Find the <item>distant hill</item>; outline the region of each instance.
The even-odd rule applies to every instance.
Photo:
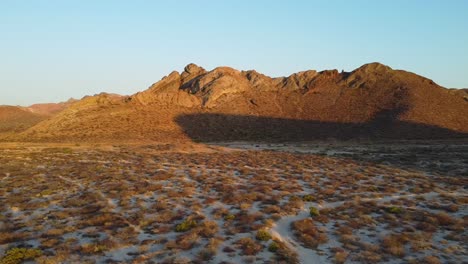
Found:
[[[329,138],[349,139],[356,138],[418,138],[425,139],[466,137],[468,130],[468,100],[458,92],[441,87],[431,80],[413,73],[394,69],[379,63],[371,63],[362,66],[351,72],[341,72],[330,70],[318,72],[313,70],[299,72],[286,77],[272,78],[252,70],[240,71],[227,67],[221,67],[208,71],[194,64],[187,65],[182,73],[175,71],[143,91],[130,96],[103,94],[85,97],[52,117],[9,139],[14,140],[55,141],[135,141],[148,140],[161,141],[194,139],[206,141],[219,140],[309,140]]]
[[[5,105],[0,106],[0,134],[14,133],[18,133],[23,131],[50,117],[51,117],[63,110],[78,100],[71,99],[66,102],[56,103],[34,104],[28,107],[15,106],[11,106]]]
[[[50,103],[34,104],[28,107],[26,107],[26,110],[30,111],[30,112],[46,116],[51,116],[56,114],[62,111],[69,106],[78,100],[72,98],[65,102],[55,103]]]
[[[32,126],[38,123],[46,118],[45,116],[33,113],[20,107],[12,106],[0,106],[0,133],[14,132],[18,132],[23,131]]]

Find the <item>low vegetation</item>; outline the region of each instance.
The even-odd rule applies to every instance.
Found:
[[[397,162],[398,152],[385,149],[375,151],[368,149],[365,155],[344,154],[338,157],[323,154],[293,153],[284,150],[284,146],[278,151],[218,151],[186,153],[171,151],[170,147],[144,146],[120,146],[87,148],[82,146],[48,147],[18,145],[14,147],[0,147],[0,263],[88,263],[147,263],[153,261],[161,263],[305,263],[304,256],[322,262],[346,263],[353,262],[463,263],[465,256],[467,196],[463,187],[468,185],[466,177],[460,177],[467,165],[461,159],[466,152],[454,152],[453,163],[442,173],[425,164],[434,158],[437,152],[423,152],[417,149],[419,163],[415,163],[403,153],[401,164]],[[365,157],[374,153],[393,152],[389,158],[381,160],[381,156],[375,155],[372,161]]]

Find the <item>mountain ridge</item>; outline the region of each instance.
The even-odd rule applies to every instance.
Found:
[[[22,133],[10,137],[9,140],[39,140],[65,141],[73,139],[96,141],[105,140],[149,140],[160,141],[189,139],[185,128],[176,122],[177,117],[183,115],[205,114],[253,116],[278,120],[297,120],[343,124],[362,124],[376,119],[380,115],[389,116],[378,118],[381,126],[393,131],[397,126],[395,121],[441,128],[452,131],[459,136],[468,133],[468,105],[461,93],[452,91],[438,85],[429,79],[407,71],[393,69],[380,63],[365,64],[350,72],[331,70],[318,71],[310,70],[294,73],[285,77],[270,77],[253,70],[242,71],[223,66],[209,71],[193,63],[187,65],[181,73],[174,71],[152,85],[147,89],[129,96],[121,96],[102,93],[98,95],[85,97],[52,117],[37,124]],[[426,132],[425,137],[436,138],[449,135],[445,132],[440,135]],[[366,138],[380,137],[383,133],[378,135],[364,134],[355,136]],[[407,126],[409,130],[405,137],[411,137],[411,130],[416,126]],[[243,130],[250,130],[246,125]]]

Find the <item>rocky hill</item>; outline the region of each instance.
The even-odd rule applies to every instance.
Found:
[[[394,70],[387,66],[377,63],[369,63],[351,72],[340,72],[333,70],[319,72],[312,70],[295,73],[287,77],[271,78],[253,70],[241,71],[226,67],[221,67],[208,71],[194,64],[187,65],[182,73],[174,71],[144,91],[125,97],[115,95],[101,94],[84,98],[47,120],[43,121],[24,132],[8,139],[11,140],[58,141],[124,141],[211,140],[309,140],[329,138],[347,139],[356,138],[419,138],[423,139],[465,137],[468,132],[468,101],[457,92],[441,87],[429,79],[401,70]]]

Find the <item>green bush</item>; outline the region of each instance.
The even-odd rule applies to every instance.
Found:
[[[387,207],[386,210],[389,213],[395,214],[399,214],[403,212],[403,209],[399,207],[393,206],[389,206],[391,207]]]
[[[302,198],[302,200],[306,202],[310,202],[314,201],[314,197],[311,195],[304,195]]]
[[[309,208],[310,216],[313,217],[318,216],[320,215],[319,210],[315,207],[311,207]]]
[[[189,219],[185,220],[181,223],[176,226],[175,229],[176,232],[185,232],[197,226],[197,222],[194,220],[187,220]]]
[[[53,194],[53,191],[51,190],[44,190],[40,192],[39,195],[41,197],[43,197],[48,196]]]
[[[271,239],[272,238],[270,234],[265,230],[258,230],[256,235],[256,239],[262,241],[267,241]]]
[[[224,216],[224,220],[229,221],[230,221],[235,219],[235,215],[231,214],[228,214]]]
[[[13,248],[9,250],[5,253],[5,254],[0,260],[0,264],[19,264],[25,261],[29,260],[33,260],[38,257],[42,256],[42,251],[38,249],[22,248]]]
[[[276,252],[279,248],[279,247],[278,243],[277,243],[273,241],[268,247],[268,250],[271,252]]]

